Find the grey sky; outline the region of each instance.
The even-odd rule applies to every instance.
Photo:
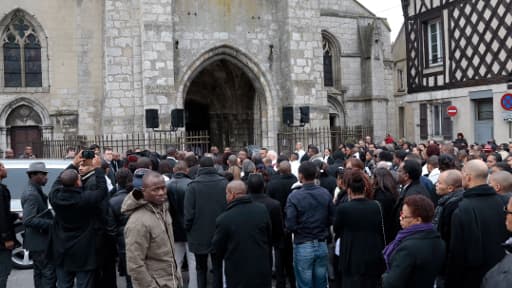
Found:
[[[398,33],[403,22],[403,15],[401,5],[401,0],[356,0],[360,3],[375,14],[380,17],[386,18],[391,28],[391,41],[394,41]]]

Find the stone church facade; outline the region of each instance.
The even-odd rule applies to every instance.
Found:
[[[18,150],[38,137],[89,136],[106,134],[120,137],[127,133],[152,131],[148,126],[147,110],[157,110],[158,130],[170,129],[172,111],[184,111],[184,127],[179,129],[209,131],[211,144],[238,147],[255,144],[273,148],[277,146],[277,133],[286,126],[283,122],[283,107],[292,108],[294,125],[300,125],[301,107],[309,107],[309,123],[302,123],[306,127],[373,126],[374,137],[381,140],[392,124],[394,109],[389,101],[393,92],[392,65],[388,26],[385,20],[377,17],[354,0],[275,1],[229,0],[71,0],[4,0],[0,8],[0,30],[3,47],[0,51],[0,148],[12,147]]]

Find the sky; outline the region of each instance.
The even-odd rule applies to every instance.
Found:
[[[390,34],[392,43],[394,41],[398,33],[403,22],[403,14],[401,6],[401,0],[356,0],[368,9],[379,17],[386,18],[390,26],[391,30]]]

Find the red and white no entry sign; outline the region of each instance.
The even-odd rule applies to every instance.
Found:
[[[451,117],[452,117],[456,116],[458,111],[456,106],[450,105],[452,106],[448,106],[447,110],[447,114]]]

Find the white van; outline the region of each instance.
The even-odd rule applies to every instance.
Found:
[[[25,159],[0,159],[7,171],[7,177],[1,182],[6,185],[11,194],[11,211],[18,213],[22,218],[21,195],[28,183],[28,177],[26,171],[32,162],[44,162],[48,171],[48,182],[43,188],[44,193],[48,194],[56,178],[71,162],[71,160],[26,159]],[[16,246],[12,253],[12,258],[13,266],[18,269],[27,269],[32,268],[32,261],[28,252],[22,246],[24,234],[24,228],[21,221],[17,221],[15,224],[16,239],[17,241]]]

